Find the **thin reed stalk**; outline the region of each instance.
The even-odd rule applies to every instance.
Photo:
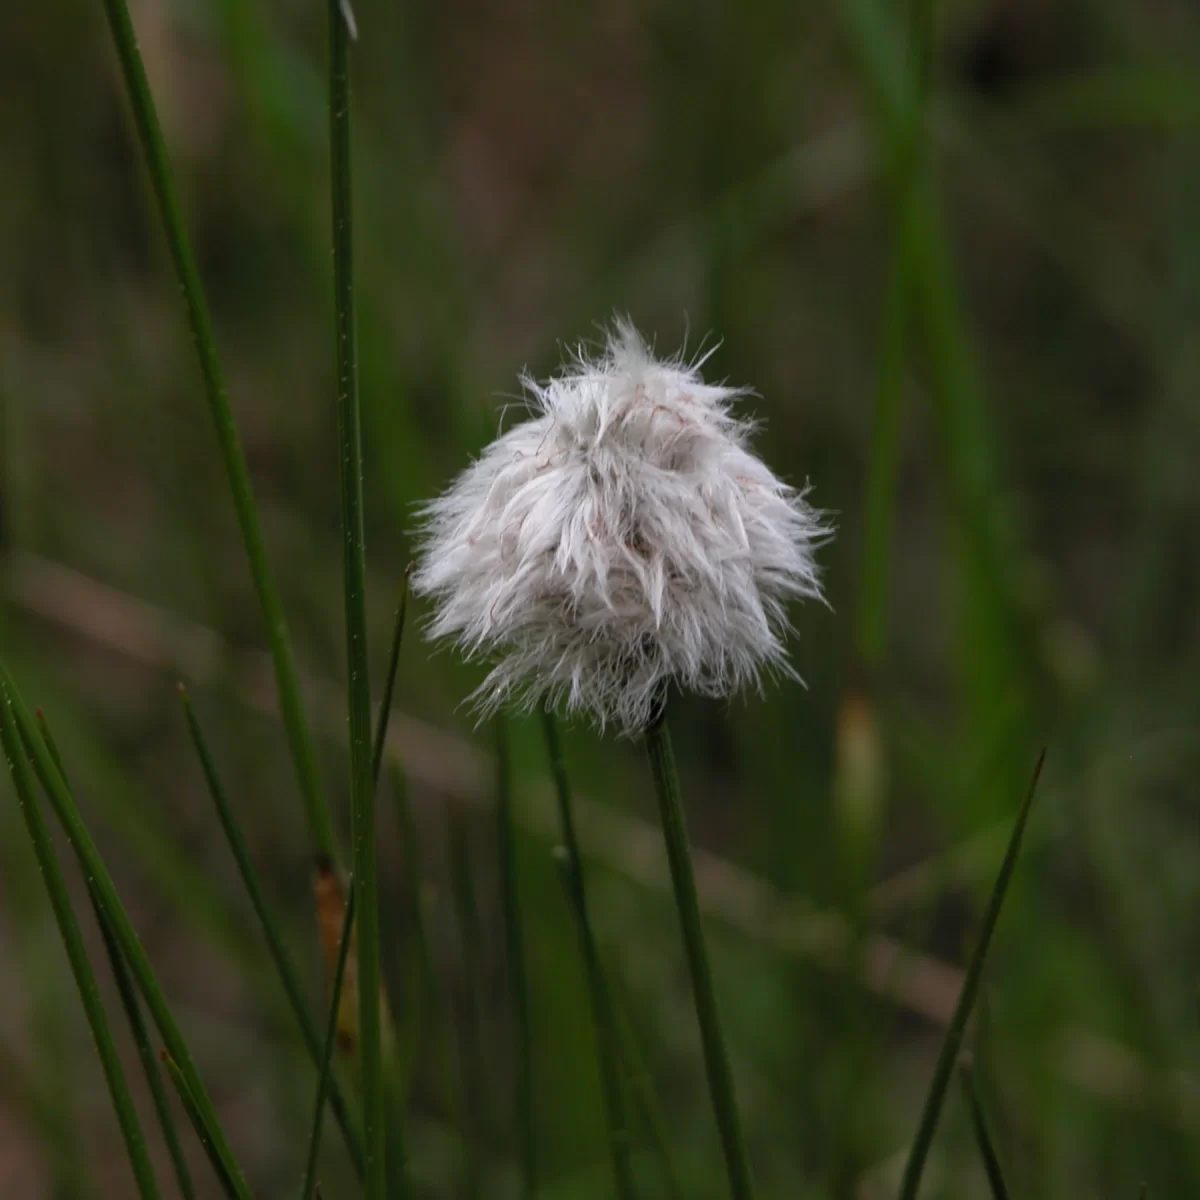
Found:
[[[181,1195],[186,1200],[195,1200],[195,1188],[159,1068],[159,1061],[151,1044],[149,1035],[140,1007],[136,990],[116,940],[99,904],[92,895],[92,905],[102,937],[111,969],[139,1059],[147,1082]],[[34,713],[38,728],[47,750],[65,780],[67,776],[63,758],[43,712],[38,708]]]
[[[280,709],[315,851],[336,858],[336,841],[329,807],[322,787],[283,609],[270,566],[250,479],[218,357],[212,322],[176,191],[167,148],[125,0],[103,0],[144,155],[186,309],[189,324],[255,590],[261,608],[279,694]]]
[[[320,1034],[307,999],[301,977],[284,939],[281,927],[266,899],[244,835],[229,799],[186,689],[180,684],[178,689],[191,737],[223,831],[267,944],[268,950],[314,1066],[321,1068],[323,1048]],[[340,1128],[353,1165],[361,1178],[363,1170],[362,1136],[339,1082],[335,1077],[329,1082],[330,1105]]]
[[[0,735],[20,807],[93,1037],[141,1200],[158,1200],[160,1195],[144,1137],[91,965],[87,955],[77,918],[48,827],[42,814],[26,753],[10,715],[10,701],[6,688],[0,699]]]
[[[244,1194],[238,1180],[218,1148],[217,1138],[207,1118],[196,1101],[179,1065],[165,1049],[160,1053],[163,1063],[188,1118],[221,1186],[222,1191],[229,1200],[240,1200]]]
[[[191,1055],[104,862],[80,814],[69,785],[54,762],[6,667],[0,662],[0,728],[14,745],[23,743],[32,761],[34,770],[75,853],[86,878],[144,998],[170,1056],[176,1062],[207,1128],[212,1132],[214,1148],[237,1187],[239,1200],[249,1200],[249,1192]]]
[[[329,0],[329,94],[332,234],[333,247],[338,446],[341,484],[345,617],[348,676],[348,706],[353,875],[358,896],[357,962],[359,989],[360,1054],[364,1119],[364,1179],[366,1200],[383,1200],[387,1189],[386,1145],[403,1157],[402,1135],[396,1119],[388,1131],[382,1037],[377,860],[370,692],[367,648],[361,430],[359,404],[351,178],[349,45],[352,34],[343,0]],[[393,1175],[404,1189],[405,1166],[393,1163]]]

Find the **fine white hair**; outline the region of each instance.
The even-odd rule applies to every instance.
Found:
[[[813,550],[830,533],[820,514],[747,448],[753,425],[730,411],[740,389],[704,384],[698,363],[656,360],[630,322],[618,321],[600,358],[590,361],[581,349],[563,373],[544,384],[522,379],[534,416],[498,437],[445,493],[422,508],[422,538],[412,588],[436,602],[427,636],[453,638],[468,657],[485,657],[495,665],[473,698],[484,716],[509,701],[527,709],[543,701],[632,735],[648,725],[669,682],[711,696],[725,697],[775,671],[796,677],[784,652],[788,600],[822,596]]]

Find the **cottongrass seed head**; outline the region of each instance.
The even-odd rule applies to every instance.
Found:
[[[631,324],[621,321],[609,335],[604,355],[589,361],[582,351],[561,374],[544,385],[523,378],[533,416],[496,439],[444,494],[427,505],[413,590],[436,601],[429,637],[453,637],[468,657],[485,657],[495,664],[474,698],[485,715],[509,701],[528,708],[543,700],[633,735],[647,726],[669,681],[710,696],[727,697],[773,670],[793,675],[783,647],[789,599],[821,597],[813,550],[830,532],[800,492],[782,482],[747,448],[753,426],[730,411],[741,390],[704,384],[698,363],[656,360]]]

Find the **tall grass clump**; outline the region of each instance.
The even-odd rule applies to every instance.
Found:
[[[321,1196],[328,1105],[363,1200],[424,1197],[429,1164],[454,1159],[453,1191],[476,1200],[573,1194],[542,1134],[558,1099],[538,1084],[551,1022],[537,1022],[546,972],[518,852],[519,828],[535,807],[524,794],[514,714],[538,713],[541,738],[536,754],[552,780],[554,857],[578,954],[607,1137],[604,1194],[627,1200],[650,1194],[636,1155],[637,1122],[648,1128],[666,1192],[689,1195],[677,1164],[589,890],[587,800],[568,772],[561,723],[574,717],[641,748],[657,807],[651,842],[666,864],[716,1137],[731,1198],[752,1200],[758,1145],[748,1134],[723,1013],[734,988],[714,971],[669,718],[686,695],[722,700],[800,678],[788,646],[798,605],[826,600],[817,552],[833,538],[832,522],[810,502],[808,482],[780,477],[755,450],[751,391],[705,380],[710,356],[661,358],[626,319],[617,319],[596,353],[583,347],[551,378],[521,377],[528,413],[422,508],[410,589],[432,609],[426,632],[488,668],[470,701],[495,726],[495,759],[472,759],[470,747],[442,756],[442,778],[468,777],[495,802],[495,910],[483,901],[488,859],[470,852],[469,811],[455,799],[445,810],[445,838],[466,1020],[454,1022],[424,890],[416,823],[397,746],[426,751],[437,738],[414,724],[390,728],[409,599],[408,574],[395,616],[376,720],[372,713],[352,146],[351,51],[358,33],[348,0],[328,0],[327,108],[334,388],[345,669],[346,813],[334,813],[321,778],[295,660],[203,288],[150,87],[125,0],[103,0],[144,160],[174,267],[259,608],[320,893],[329,988],[316,995],[259,866],[236,791],[228,787],[185,685],[179,687],[187,732],[254,925],[246,944],[261,950],[304,1047],[305,1138],[287,1146],[302,1200]],[[871,674],[884,660],[904,384],[912,329],[925,330],[953,494],[961,503],[968,593],[994,601],[1009,565],[988,506],[980,395],[933,201],[927,122],[935,10],[914,0],[906,58],[892,54],[868,6],[845,5],[880,99],[879,127],[893,203],[893,257],[878,370],[855,658]],[[256,1196],[239,1147],[245,1129],[227,1125],[104,857],[44,716],[28,710],[7,664],[0,662],[0,742],[141,1200],[163,1195],[46,810],[52,812],[76,860],[182,1200],[199,1195],[185,1144],[208,1165],[205,1182],[233,1200]],[[899,1200],[917,1200],[955,1068],[961,1063],[990,945],[1013,877],[1041,766],[1040,761],[1010,838],[952,1009],[904,1165]],[[486,937],[492,916],[501,930],[511,1038],[511,1121],[493,1121],[495,1051],[484,990],[493,974]],[[835,913],[813,920],[812,958],[850,960],[864,974],[874,948],[867,905],[854,896],[856,925]],[[400,903],[411,920],[405,945],[393,947],[376,799],[390,788],[404,867]],[[964,1098],[993,1195],[1008,1194],[982,1105],[964,1068]],[[749,887],[753,903],[729,905],[748,924],[775,914],[769,892]],[[987,641],[1004,618],[986,606],[963,622]],[[389,987],[390,950],[416,975],[415,989]],[[392,1006],[410,1026],[411,1063],[397,1049]],[[427,1040],[443,1077],[430,1089],[419,1073]],[[448,1120],[415,1120],[415,1107],[444,1099]],[[338,829],[349,825],[350,862],[341,863]],[[735,892],[746,880],[729,867],[720,881]],[[974,680],[983,707],[987,667]]]

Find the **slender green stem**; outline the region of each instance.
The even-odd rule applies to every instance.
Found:
[[[978,991],[987,954],[1008,887],[1011,881],[1045,757],[1044,749],[1039,758],[1026,796],[1017,816],[1006,853],[986,908],[978,942],[967,969],[957,1003],[946,1033],[907,1162],[899,1195],[902,1200],[915,1200],[919,1189],[921,1177],[966,1028]]]
[[[331,816],[321,783],[283,610],[269,562],[248,471],[219,362],[212,323],[175,188],[169,157],[125,0],[103,0],[180,287],[184,297],[191,334],[198,355],[208,401],[254,585],[262,612],[278,687],[281,712],[316,852],[336,858],[336,842]]]
[[[146,1002],[166,1048],[183,1073],[192,1096],[214,1138],[214,1149],[221,1157],[243,1200],[250,1200],[248,1190],[188,1048],[102,858],[80,814],[70,788],[45,745],[6,667],[0,662],[0,730],[16,728],[16,734],[31,756],[36,774],[75,853],[86,878]]]
[[[464,1098],[464,1187],[468,1197],[479,1197],[481,1185],[478,1148],[486,1114],[486,1073],[484,1069],[478,994],[482,977],[482,958],[480,926],[467,831],[460,807],[452,802],[446,810],[450,865],[455,913],[460,939],[465,986],[462,990],[463,1005],[459,1060],[461,1093]]]
[[[973,1078],[973,1071],[968,1061],[962,1061],[959,1068],[959,1076],[970,1114],[974,1131],[994,1200],[1008,1200],[1008,1193],[998,1155],[989,1133],[986,1120]]]
[[[375,797],[372,776],[371,713],[366,633],[364,528],[351,197],[349,32],[340,0],[329,0],[329,99],[331,163],[331,195],[337,376],[337,415],[341,485],[346,639],[347,646],[353,870],[359,910],[357,939],[364,1132],[365,1200],[383,1200],[386,1188],[384,1064],[382,1051]],[[393,1145],[399,1137],[399,1129],[392,1131]]]
[[[582,859],[575,827],[570,788],[556,722],[548,709],[543,708],[541,714],[551,770],[555,785],[563,840],[564,857],[560,860],[569,901],[576,918],[595,1031],[613,1171],[618,1195],[627,1200],[635,1195],[630,1156],[630,1143],[620,1082],[619,1054],[612,1005],[590,921]]]
[[[116,940],[100,906],[92,895],[92,905],[103,940],[117,989],[152,1098],[183,1200],[195,1200],[195,1189],[158,1064],[140,1008],[136,991]],[[35,720],[46,748],[63,778],[67,778],[64,761],[44,714],[40,708],[35,711]]]
[[[244,1193],[240,1190],[238,1182],[219,1151],[215,1132],[208,1123],[197,1102],[179,1065],[165,1049],[161,1053],[161,1058],[177,1094],[209,1161],[225,1195],[231,1200],[239,1200]]]
[[[395,617],[384,686],[377,719],[372,758],[372,780],[377,789],[385,751],[393,697],[405,624],[407,606],[409,595],[409,581],[412,569],[411,564],[405,573],[403,589]]]
[[[525,969],[524,932],[520,905],[512,801],[511,768],[507,730],[500,718],[496,724],[497,776],[497,838],[508,969],[516,1037],[514,1081],[515,1087],[514,1103],[522,1183],[522,1196],[527,1200],[534,1196],[537,1184],[535,1124],[532,1058],[532,1032],[529,998]]]
[[[24,819],[101,1062],[138,1189],[143,1200],[158,1200],[160,1195],[142,1131],[123,1070],[53,842],[38,801],[35,786],[21,738],[11,719],[8,693],[0,697],[0,736]]]
[[[181,683],[178,689],[191,737],[204,774],[208,789],[239,873],[265,938],[271,958],[297,1022],[314,1066],[320,1069],[323,1051],[321,1036],[307,1000],[299,972],[287,947],[280,926],[265,897],[243,833],[237,820],[187,692]],[[329,1084],[330,1106],[340,1127],[353,1164],[361,1177],[363,1169],[362,1138],[338,1080],[334,1077]]]
[[[346,964],[351,940],[356,895],[352,880],[348,892],[330,996],[329,1013],[321,1056],[318,1082],[307,1155],[303,1186],[301,1194],[302,1200],[312,1200],[316,1183],[316,1173],[326,1095],[332,1076],[333,1049],[336,1043],[339,1009]]]
[[[724,1153],[731,1194],[738,1200],[749,1200],[753,1193],[750,1170],[742,1134],[732,1074],[724,1039],[704,936],[684,814],[669,733],[665,723],[665,704],[646,732],[646,743],[654,778],[675,897],[691,979],[694,1000],[704,1053],[708,1083]]]

